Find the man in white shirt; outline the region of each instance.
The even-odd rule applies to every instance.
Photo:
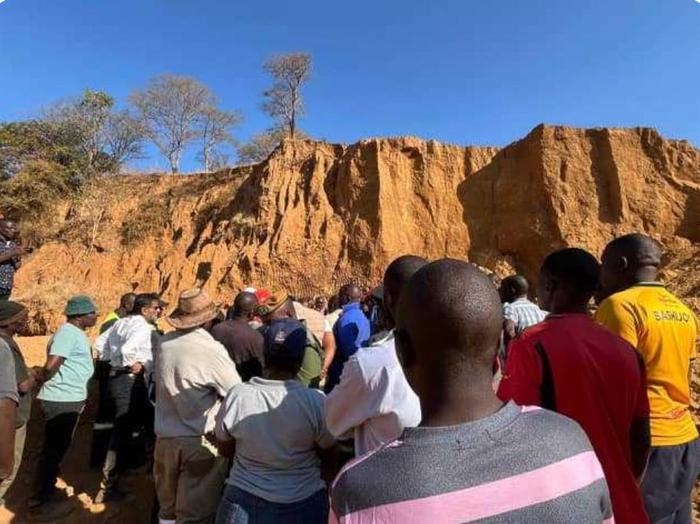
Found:
[[[403,286],[417,271],[428,263],[424,258],[407,255],[394,260],[387,269],[384,276],[384,305],[388,330],[375,336],[369,347],[361,348],[345,363],[339,383],[326,398],[325,413],[328,429],[337,438],[348,438],[354,434],[355,455],[359,456],[399,437],[405,428],[417,426],[421,419],[419,400],[407,382],[396,354],[393,331],[395,314]]]
[[[110,328],[104,346],[98,345],[98,359],[109,360],[111,367],[109,381],[109,393],[115,404],[115,422],[103,468],[103,477],[99,492],[95,498],[96,504],[123,499],[124,495],[119,489],[117,484],[119,471],[124,468],[125,450],[131,438],[134,422],[143,416],[149,409],[145,374],[151,370],[153,362],[153,337],[157,335],[156,323],[163,311],[163,304],[156,293],[137,294],[132,314],[119,320]]]

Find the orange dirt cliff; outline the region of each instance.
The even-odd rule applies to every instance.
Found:
[[[164,175],[103,177],[91,183],[76,200],[59,205],[55,238],[40,246],[19,271],[15,296],[32,306],[34,333],[41,334],[58,325],[62,300],[77,291],[93,294],[104,311],[114,306],[119,295],[129,290],[161,292],[171,303],[180,291],[197,283],[226,304],[244,284],[284,289],[301,296],[330,292],[350,278],[376,283],[387,263],[400,253],[416,253],[432,258],[447,256],[469,259],[500,274],[516,269],[533,278],[543,255],[555,248],[576,244],[597,253],[613,235],[640,229],[659,239],[669,248],[670,267],[681,267],[691,261],[700,241],[700,151],[684,141],[663,139],[654,129],[578,129],[540,125],[519,141],[501,149],[490,147],[462,147],[408,137],[365,140],[350,146],[308,141],[286,141],[263,163],[210,174],[183,176]],[[700,294],[677,270],[672,276],[688,295]]]

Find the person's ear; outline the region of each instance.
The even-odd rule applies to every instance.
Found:
[[[627,257],[623,256],[619,256],[617,264],[618,268],[621,272],[623,272],[627,271],[630,267],[630,263]]]

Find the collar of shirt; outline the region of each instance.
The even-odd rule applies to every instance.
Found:
[[[359,302],[354,302],[347,304],[342,308],[343,312],[343,313],[356,309],[360,309],[361,305]]]

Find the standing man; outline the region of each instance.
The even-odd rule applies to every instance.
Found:
[[[131,314],[134,308],[136,296],[138,296],[132,292],[121,295],[119,306],[113,311],[107,315],[100,327],[100,334],[104,333],[118,320]]]
[[[14,467],[11,474],[0,482],[0,506],[4,506],[4,496],[12,485],[21,464],[26,437],[27,426],[30,416],[32,398],[31,394],[36,382],[33,375],[29,373],[23,356],[15,340],[15,336],[25,328],[28,316],[26,308],[20,304],[10,301],[0,302],[0,347],[0,351],[9,350],[13,356],[14,364],[13,370],[19,402],[16,413],[14,448]]]
[[[126,495],[118,488],[118,477],[120,472],[126,468],[128,448],[135,428],[145,423],[150,411],[145,374],[151,368],[153,360],[152,340],[156,331],[156,323],[164,310],[159,296],[153,293],[137,294],[132,314],[117,321],[110,330],[105,346],[105,351],[110,357],[109,393],[115,405],[115,422],[103,468],[103,477],[100,489],[95,498],[96,504],[123,499]]]
[[[398,438],[406,427],[416,427],[420,422],[421,417],[419,400],[408,384],[396,354],[394,335],[395,318],[401,293],[405,285],[416,272],[428,263],[424,258],[409,255],[398,258],[389,265],[384,276],[384,296],[385,318],[388,330],[377,335],[374,342],[369,347],[361,348],[346,361],[338,386],[327,396],[325,408],[326,421],[330,432],[338,439],[354,436],[355,455],[359,456]]]
[[[689,377],[692,359],[696,357],[697,320],[693,312],[658,281],[658,269],[661,263],[661,248],[657,242],[643,234],[630,234],[618,238],[609,243],[603,252],[601,278],[602,294],[607,297],[600,305],[596,315],[597,321],[626,340],[637,349],[646,366],[650,414],[652,451],[641,488],[647,512],[652,523],[690,524],[691,520],[691,493],[700,465],[700,443],[697,430],[690,413],[690,396]]]
[[[17,245],[16,241],[19,233],[19,229],[16,223],[5,219],[0,219],[0,301],[9,300],[12,290],[14,282],[14,274],[21,264],[21,257],[28,253],[27,249]]]
[[[114,424],[114,404],[109,394],[110,356],[104,351],[110,329],[118,320],[132,314],[136,297],[136,293],[127,293],[122,296],[118,307],[108,315],[100,326],[100,335],[95,341],[94,348],[96,353],[95,370],[95,378],[98,384],[99,398],[97,411],[93,424],[93,433],[90,463],[92,468],[100,468],[104,461],[106,451]]]
[[[502,282],[499,291],[500,296],[503,303],[503,320],[504,345],[506,349],[510,341],[522,333],[525,329],[542,321],[546,316],[546,312],[542,310],[539,306],[528,299],[529,284],[526,278],[521,275],[514,275],[505,278]]]
[[[252,377],[261,376],[264,364],[263,347],[263,336],[256,330],[251,327],[250,322],[255,318],[255,312],[258,302],[255,294],[248,292],[241,292],[235,297],[233,305],[229,311],[228,319],[219,323],[211,329],[211,336],[225,347],[231,360],[235,363],[236,370],[244,382],[248,382]]]
[[[182,293],[177,308],[167,320],[175,329],[157,342],[155,376],[157,401],[155,416],[155,430],[157,437],[155,452],[154,474],[160,509],[160,523],[210,524],[216,512],[228,470],[228,459],[219,455],[216,448],[208,439],[212,440],[216,417],[223,398],[233,386],[241,382],[235,366],[223,346],[210,335],[209,330],[218,313],[217,308],[206,293],[198,288]]]
[[[542,305],[551,313],[544,321],[529,329],[511,343],[505,373],[497,394],[503,401],[514,400],[517,404],[541,406],[560,413],[578,422],[587,434],[602,465],[610,491],[616,523],[642,524],[648,521],[638,484],[645,470],[650,447],[649,412],[643,364],[633,348],[626,341],[595,323],[587,313],[588,304],[598,284],[600,269],[596,258],[582,249],[569,248],[552,253],[545,259],[540,272],[538,292]]]
[[[16,470],[14,466],[16,451],[16,431],[17,409],[19,401],[14,359],[11,349],[5,344],[0,341],[0,486],[7,481],[11,482]]]
[[[342,308],[342,312],[333,329],[336,343],[336,352],[328,372],[328,378],[325,389],[328,394],[339,383],[345,362],[361,347],[367,343],[371,335],[370,322],[361,309],[362,290],[356,284],[346,284],[339,290],[339,303]]]
[[[324,356],[321,371],[321,380],[324,380],[327,375],[331,364],[335,356],[336,348],[335,338],[333,333],[333,329],[323,313],[311,308],[307,307],[296,301],[292,301],[296,319],[300,321],[322,346]]]
[[[405,429],[401,438],[343,467],[332,487],[332,521],[361,524],[379,522],[521,522],[598,523],[612,521],[610,502],[603,471],[584,433],[576,423],[556,413],[536,408],[522,408],[511,402],[504,406],[492,389],[492,368],[501,335],[502,310],[496,289],[488,277],[471,264],[449,259],[431,263],[416,273],[403,290],[397,313],[396,345],[407,379],[420,399],[423,418],[419,427]]]
[[[91,298],[84,295],[78,295],[68,300],[65,310],[67,322],[63,324],[49,341],[47,361],[36,378],[43,384],[38,396],[46,422],[43,445],[39,461],[36,493],[29,507],[41,513],[52,513],[65,499],[61,500],[55,486],[60,470],[60,465],[72,441],[79,418],[84,409],[87,396],[87,384],[93,373],[93,365],[91,343],[85,332],[97,323],[97,310]]]

